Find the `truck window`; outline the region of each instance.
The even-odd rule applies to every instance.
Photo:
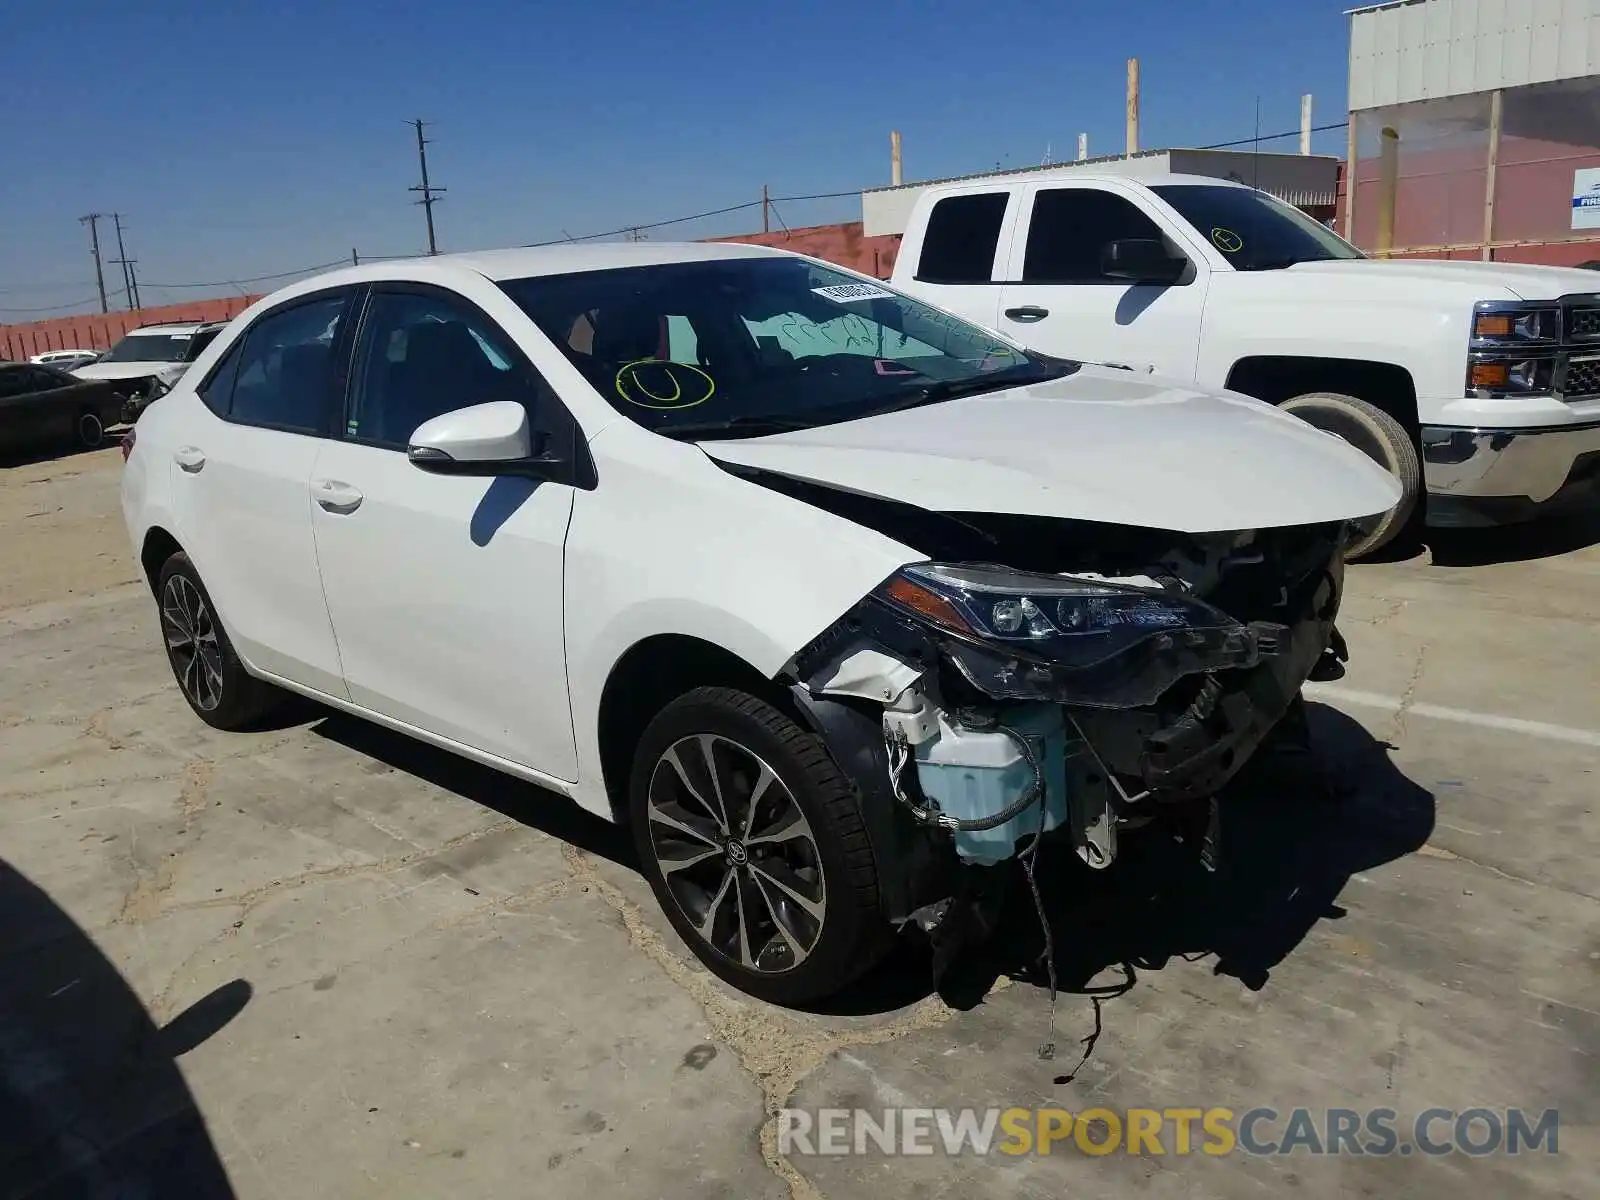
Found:
[[[1090,283],[1113,282],[1101,272],[1101,252],[1109,242],[1122,239],[1164,239],[1159,226],[1127,199],[1109,192],[1087,188],[1058,188],[1038,191],[1034,201],[1027,240],[1023,272],[1023,282],[1054,283]]]
[[[991,282],[998,241],[1008,201],[1008,193],[1002,192],[952,196],[937,201],[930,212],[922,246],[917,278],[922,281],[947,284],[986,283]]]

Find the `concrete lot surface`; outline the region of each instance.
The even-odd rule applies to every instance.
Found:
[[[1168,1197],[1594,1197],[1600,1114],[1600,778],[1600,523],[1459,539],[1403,562],[1354,568],[1343,627],[1353,652],[1349,677],[1318,691],[1312,717],[1335,796],[1319,801],[1302,777],[1259,777],[1227,799],[1222,872],[1203,877],[1162,845],[1136,845],[1112,876],[1086,884],[1061,856],[1041,858],[1061,989],[1051,1062],[1036,1052],[1052,1035],[1031,907],[1012,909],[1006,934],[940,997],[929,995],[927,961],[909,947],[827,1013],[787,1013],[741,998],[700,970],[660,917],[617,832],[546,794],[343,717],[305,710],[284,727],[247,735],[216,735],[189,713],[171,680],[115,504],[120,460],[112,451],[0,469],[0,1177],[8,1195],[326,1197]],[[1558,1154],[1178,1155],[1168,1126],[1163,1153],[1088,1155],[1065,1140],[1048,1155],[815,1156],[780,1152],[773,1112],[782,1107],[999,1107],[1277,1109],[1257,1135],[1276,1141],[1292,1108],[1396,1109],[1402,1138],[1424,1109],[1559,1109]],[[52,1191],[40,1182],[64,1165],[107,1190]]]

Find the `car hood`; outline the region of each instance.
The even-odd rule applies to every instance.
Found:
[[[76,369],[71,373],[85,380],[110,380],[147,377],[159,375],[170,380],[182,374],[189,364],[153,361],[126,361],[93,363]]]
[[[1400,487],[1389,474],[1347,443],[1258,401],[1234,394],[1201,390],[1176,381],[1087,366],[1063,379],[805,430],[751,439],[702,441],[701,450],[721,462],[939,511],[1024,514],[1201,533],[1341,521],[1382,513],[1400,501]]]
[[[1411,282],[1439,285],[1461,285],[1470,287],[1477,298],[1494,299],[1493,290],[1504,289],[1512,299],[1533,300],[1553,299],[1575,293],[1600,294],[1600,274],[1585,269],[1498,262],[1389,259],[1351,259],[1301,263],[1288,269],[1294,275],[1363,276],[1377,282]]]

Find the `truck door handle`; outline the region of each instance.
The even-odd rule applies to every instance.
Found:
[[[174,454],[174,460],[181,469],[189,473],[197,473],[203,468],[206,462],[206,456],[198,447],[186,445],[178,448]]]
[[[312,494],[317,503],[326,511],[340,515],[347,515],[354,512],[360,505],[365,497],[360,491],[343,482],[331,480],[317,480],[312,485]]]
[[[1032,305],[1006,309],[1003,314],[1009,319],[1021,323],[1033,323],[1046,318],[1049,314],[1049,310]]]

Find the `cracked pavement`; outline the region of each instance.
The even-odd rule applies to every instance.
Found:
[[[1244,1196],[1292,1188],[1308,1196],[1590,1195],[1600,1113],[1600,821],[1595,814],[1600,745],[1600,552],[1592,530],[1502,531],[1401,562],[1353,568],[1343,628],[1353,652],[1349,678],[1318,692],[1311,719],[1336,797],[1329,803],[1270,778],[1230,797],[1221,877],[1191,880],[1154,848],[1135,845],[1116,878],[1093,884],[1042,856],[1062,990],[1052,1036],[1030,908],[1010,910],[1008,932],[946,1001],[928,994],[926,961],[908,948],[828,1013],[787,1013],[735,994],[698,967],[660,916],[619,832],[545,793],[347,718],[307,708],[281,729],[222,736],[193,719],[171,682],[116,507],[115,451],[0,470],[0,927],[1,1081],[54,1116],[39,1126],[7,1121],[0,1142],[13,1157],[67,1124],[100,1165],[191,1163],[185,1187],[165,1179],[150,1194],[268,1196],[602,1195],[647,1197]],[[782,1157],[773,1113],[785,1106],[1271,1106],[1560,1108],[1561,1154],[1476,1159],[1153,1156]]]

